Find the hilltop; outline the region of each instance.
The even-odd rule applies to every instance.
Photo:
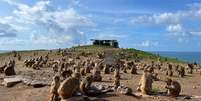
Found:
[[[103,53],[105,51],[110,50],[114,52],[114,54],[116,54],[118,58],[122,59],[133,60],[148,60],[146,59],[156,61],[160,60],[162,62],[166,62],[181,63],[185,63],[185,61],[179,60],[177,58],[173,58],[161,56],[156,54],[153,54],[153,53],[140,50],[133,48],[125,48],[127,49],[121,48],[115,48],[108,46],[92,45],[89,45],[85,46],[78,46],[70,48],[71,49],[72,49],[76,52],[80,53],[83,52],[87,52],[92,53],[92,55],[100,53]]]

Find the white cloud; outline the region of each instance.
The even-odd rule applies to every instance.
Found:
[[[158,42],[154,42],[149,40],[146,40],[138,44],[135,45],[138,47],[154,47],[158,46],[159,43]]]
[[[179,20],[180,15],[179,14],[169,13],[165,12],[165,13],[150,15],[152,16],[149,15],[145,15],[134,17],[131,21],[132,24],[141,24],[139,23],[144,24],[175,24],[180,22],[180,18]]]
[[[201,3],[197,3],[189,5],[188,6],[189,8],[185,10],[181,11],[171,12],[165,12],[157,14],[147,15],[143,15],[134,17],[130,22],[135,25],[143,25],[154,26],[158,26],[162,27],[166,34],[170,37],[172,37],[178,41],[180,43],[184,43],[182,42],[188,43],[192,38],[192,40],[196,38],[201,38],[201,30],[197,27],[193,27],[189,25],[195,25],[201,22]],[[148,41],[144,41],[146,42],[141,43],[141,46],[150,46],[150,42]]]
[[[180,25],[182,24],[174,24],[176,25],[171,25],[167,26],[166,30],[167,30],[170,35],[178,36],[182,37],[187,35],[186,31],[184,30],[186,29],[182,29],[184,28]]]
[[[50,0],[38,1],[33,5],[31,6],[24,4],[16,2],[13,0],[3,0],[5,1],[12,6],[14,6],[18,9],[13,10],[13,16],[4,17],[0,17],[1,18],[0,23],[3,22],[7,24],[9,23],[12,28],[16,28],[16,30],[21,32],[32,33],[30,34],[25,34],[32,40],[25,40],[28,41],[32,41],[33,44],[40,44],[38,45],[44,44],[48,44],[53,46],[54,48],[54,45],[62,45],[60,44],[67,46],[67,45],[80,44],[83,35],[85,35],[82,29],[90,28],[96,26],[92,20],[84,16],[79,14],[76,10],[72,8],[64,9],[54,9],[53,5],[52,5]],[[78,4],[79,4],[79,1],[75,0],[73,0],[73,3]]]
[[[182,32],[182,30],[183,30],[181,25],[179,24],[175,24],[177,25],[170,25],[167,27],[167,31],[172,32]]]

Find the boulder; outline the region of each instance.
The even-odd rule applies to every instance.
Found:
[[[117,93],[125,95],[129,95],[132,94],[132,89],[128,87],[120,86],[117,88]]]
[[[67,99],[63,99],[60,101],[93,101],[91,100],[86,96],[73,96],[73,97]]]
[[[13,76],[15,77],[10,77],[4,78],[4,80],[2,84],[7,87],[11,87],[18,83],[22,82],[22,77],[20,76]]]

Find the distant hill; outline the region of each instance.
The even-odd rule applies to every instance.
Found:
[[[9,52],[8,50],[0,50],[0,53]]]

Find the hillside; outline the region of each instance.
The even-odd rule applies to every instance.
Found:
[[[181,63],[185,63],[185,61],[179,60],[175,58],[166,57],[157,55],[156,54],[152,54],[152,53],[139,50],[132,48],[122,49],[124,48],[114,48],[107,46],[101,46],[90,45],[86,46],[78,46],[70,48],[71,49],[75,50],[74,51],[79,53],[84,52],[88,52],[94,54],[103,53],[105,51],[109,50],[113,51],[113,52],[117,57],[121,59],[134,60],[145,60],[149,59],[155,61],[161,60],[159,61],[164,62],[166,61],[168,62]]]

